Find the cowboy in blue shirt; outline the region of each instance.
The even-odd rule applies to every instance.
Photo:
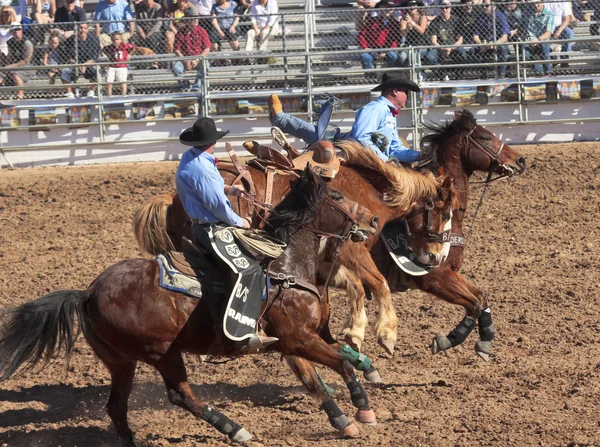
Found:
[[[249,219],[243,219],[234,212],[226,195],[241,196],[243,189],[240,185],[226,187],[216,165],[216,160],[213,154],[217,141],[230,131],[218,131],[213,120],[209,118],[199,118],[193,127],[184,130],[180,137],[181,144],[193,147],[183,154],[176,175],[176,186],[184,209],[192,221],[192,234],[196,242],[215,257],[226,270],[232,270],[237,276],[237,290],[247,290],[247,300],[252,302],[252,310],[243,315],[246,321],[256,321],[259,315],[262,295],[258,278],[262,273],[262,268],[253,258],[244,255],[235,245],[235,240],[229,235],[228,245],[223,245],[224,237],[217,241],[215,236],[231,227],[250,228]],[[226,335],[234,341],[242,341],[252,350],[262,348],[277,341],[275,337],[262,337],[253,333],[238,337],[227,332],[227,314],[223,328]],[[230,297],[230,303],[233,296],[233,292]]]
[[[421,154],[404,146],[398,136],[396,117],[401,109],[405,107],[409,91],[420,92],[418,85],[409,80],[402,74],[395,72],[390,72],[383,75],[381,84],[372,89],[372,91],[382,91],[381,96],[363,107],[357,112],[354,124],[349,134],[344,137],[356,140],[371,148],[382,160],[386,161],[391,158],[407,163],[411,163],[419,160]],[[333,101],[327,101],[321,109],[316,126],[282,111],[282,107],[277,95],[272,95],[269,99],[270,118],[272,124],[288,134],[303,139],[306,143],[311,144],[323,138],[333,107]]]

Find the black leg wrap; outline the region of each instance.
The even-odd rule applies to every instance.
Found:
[[[475,320],[465,315],[465,318],[449,333],[447,337],[451,343],[453,348],[454,347],[463,343],[467,337],[474,329],[476,324]]]
[[[223,414],[217,410],[212,408],[207,405],[204,410],[203,419],[220,432],[228,435],[232,435],[238,432],[242,427]]]
[[[495,329],[492,320],[491,312],[490,308],[485,308],[487,309],[483,310],[478,320],[480,340],[485,341],[490,341],[494,340],[495,336]]]
[[[353,379],[346,384],[350,392],[353,405],[357,408],[363,410],[369,410],[369,403],[367,395],[364,389],[360,383],[355,375],[351,378]]]
[[[321,407],[326,413],[333,428],[337,430],[342,430],[350,424],[346,417],[341,411],[335,402],[330,398],[322,404]]]
[[[134,445],[135,445],[135,440],[133,432],[130,430],[128,434],[118,438],[120,439],[121,446],[128,447]]]

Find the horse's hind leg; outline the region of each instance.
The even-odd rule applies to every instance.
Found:
[[[284,356],[289,367],[303,384],[310,394],[316,399],[319,404],[321,409],[327,414],[331,426],[339,432],[342,437],[354,437],[358,435],[358,430],[354,424],[350,423],[326,390],[325,385],[316,371],[312,362],[296,356]]]
[[[241,443],[247,441],[252,438],[252,435],[242,427],[217,410],[201,402],[193,393],[187,379],[187,374],[181,353],[178,349],[172,346],[166,354],[156,361],[148,362],[158,369],[166,385],[169,399],[172,404],[182,407],[197,417],[207,422],[214,427],[220,432],[228,436],[230,440]]]

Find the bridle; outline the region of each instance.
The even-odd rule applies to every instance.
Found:
[[[427,241],[432,242],[444,243],[448,241],[450,236],[450,230],[439,233],[432,232],[433,228],[433,216],[434,202],[431,198],[425,201],[423,206],[412,211],[403,219],[406,226],[406,234],[409,239],[412,235],[408,222],[409,219],[423,213],[423,216],[425,231],[417,236]]]
[[[500,146],[496,152],[495,152],[486,145],[485,146],[473,138],[473,133],[479,127],[476,125],[470,132],[462,132],[466,140],[466,151],[468,152],[469,146],[473,146],[489,157],[491,161],[486,180],[483,182],[468,182],[475,184],[480,184],[482,183],[486,185],[506,178],[510,178],[517,173],[516,169],[501,162],[500,155],[505,146],[505,143],[501,142]],[[501,166],[506,173],[500,174],[496,178],[492,178],[494,172],[497,166]]]

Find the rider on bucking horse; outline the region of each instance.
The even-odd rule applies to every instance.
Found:
[[[371,91],[382,91],[381,96],[358,110],[354,124],[349,134],[344,137],[356,140],[369,147],[383,160],[394,159],[404,163],[412,163],[420,160],[421,153],[404,146],[398,135],[396,117],[401,109],[405,107],[409,91],[420,92],[419,86],[406,78],[404,74],[396,72],[388,72],[383,75],[381,83]],[[277,95],[273,94],[269,99],[270,120],[272,125],[293,136],[302,139],[308,144],[323,140],[333,109],[333,99],[329,99],[321,107],[316,125],[310,123],[284,112],[280,101]]]
[[[195,242],[214,256],[225,269],[237,274],[224,319],[223,331],[228,338],[238,343],[240,349],[254,350],[263,348],[279,340],[274,337],[265,337],[257,333],[257,322],[266,288],[262,267],[253,257],[246,255],[238,246],[231,227],[250,229],[250,221],[243,219],[234,212],[226,195],[241,196],[243,187],[239,185],[226,187],[217,167],[217,161],[213,154],[217,141],[230,131],[218,131],[212,119],[204,117],[197,120],[193,126],[183,131],[179,141],[184,145],[192,147],[183,154],[176,175],[176,187],[184,208],[192,223],[192,232]]]

